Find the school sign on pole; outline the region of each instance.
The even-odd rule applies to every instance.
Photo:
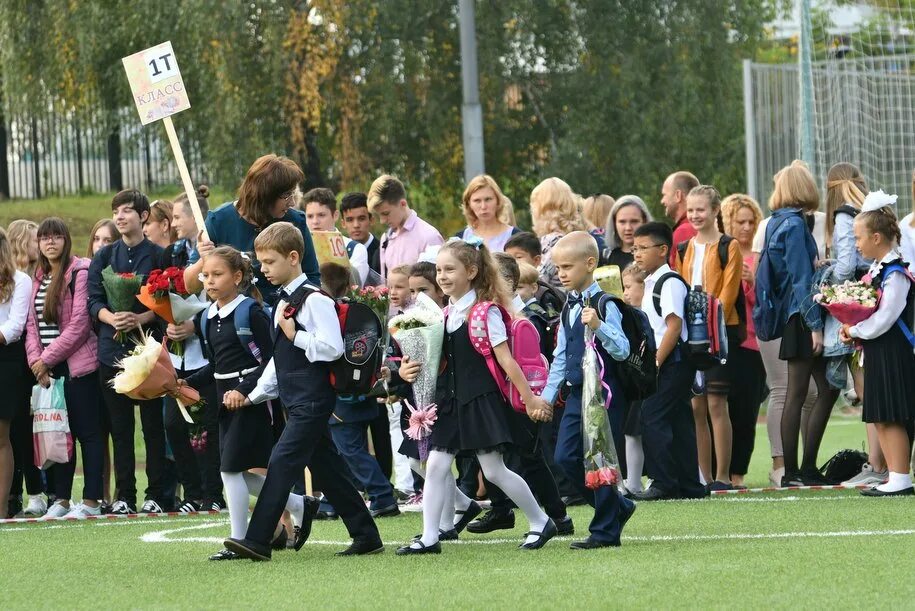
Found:
[[[171,117],[172,115],[190,108],[190,103],[170,40],[121,59],[122,60],[142,125],[146,125],[159,120],[163,121],[196,224],[204,239],[208,239],[202,214],[197,202],[196,190],[190,177]]]

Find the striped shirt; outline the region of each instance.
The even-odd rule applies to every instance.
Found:
[[[42,280],[36,295],[35,300],[36,317],[38,322],[39,336],[42,348],[47,348],[60,334],[59,326],[55,323],[48,323],[43,320],[43,315],[47,290],[52,280],[51,275],[45,275]]]

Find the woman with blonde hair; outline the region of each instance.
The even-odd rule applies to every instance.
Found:
[[[18,269],[7,232],[0,229],[0,385],[4,392],[4,399],[0,403],[0,517],[6,517],[21,508],[21,487],[14,486],[14,469],[38,475],[33,463],[31,419],[29,412],[29,398],[34,380],[27,363],[24,335],[30,304],[29,300],[33,282],[26,273]],[[29,496],[38,501],[40,492],[40,474],[37,490],[32,490],[33,481],[27,480]],[[24,435],[17,435],[10,425],[15,421],[21,423]],[[35,507],[32,514],[44,513],[46,505],[42,508]],[[8,506],[8,500],[13,496],[17,497],[14,506]],[[29,508],[32,509],[34,499],[30,498]]]
[[[755,286],[754,254],[751,247],[754,235],[762,219],[762,214],[759,204],[751,197],[744,194],[732,194],[722,201],[721,210],[725,233],[735,238],[739,246],[742,259],[742,288],[746,311],[746,339],[735,349],[729,349],[729,362],[739,377],[731,386],[728,396],[728,410],[733,432],[730,471],[730,482],[736,487],[743,486],[752,453],[755,445],[756,425],[766,386],[766,373],[752,321],[752,311],[755,300]]]
[[[563,289],[558,277],[558,271],[552,262],[550,252],[553,246],[566,234],[575,231],[587,231],[587,225],[582,215],[579,196],[575,194],[567,183],[556,177],[546,179],[534,188],[530,197],[530,209],[534,231],[541,240],[541,263],[539,269],[542,279],[555,288]]]
[[[773,214],[766,228],[756,283],[756,305],[752,314],[757,334],[767,339],[782,338],[778,357],[788,363],[788,376],[785,405],[780,426],[785,471],[781,486],[818,485],[824,483],[817,467],[817,453],[838,391],[829,386],[826,376],[826,363],[823,357],[823,320],[821,308],[812,302],[811,287],[817,255],[817,246],[806,222],[805,213],[817,210],[819,206],[819,192],[809,168],[801,161],[796,161],[776,173],[774,190],[768,203]],[[798,464],[798,448],[802,410],[812,376],[817,388],[817,399],[808,420],[803,447],[803,460]]]
[[[607,243],[606,254],[607,264],[619,266],[622,271],[635,260],[631,251],[634,241],[635,230],[641,225],[654,220],[645,202],[639,197],[635,195],[623,195],[613,204],[606,222],[605,238]]]
[[[30,220],[20,219],[11,222],[7,229],[7,233],[11,248],[14,262],[17,269],[27,274],[30,278],[34,277],[39,257],[38,239],[37,234],[38,224]]]
[[[165,250],[177,240],[177,234],[176,230],[173,226],[173,207],[172,202],[165,200],[156,200],[150,204],[150,213],[146,222],[143,227],[143,232],[147,239]]]
[[[496,182],[491,176],[484,174],[475,177],[469,182],[462,196],[462,211],[468,224],[466,228],[456,233],[455,237],[465,240],[477,237],[483,240],[491,252],[502,252],[507,241],[520,230],[507,222],[506,217],[512,212],[511,203],[504,195]]]

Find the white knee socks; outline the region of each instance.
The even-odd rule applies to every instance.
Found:
[[[238,539],[243,539],[246,535],[249,500],[249,491],[242,473],[234,472],[221,472],[225,495],[229,512],[231,531],[231,538]]]
[[[625,435],[625,447],[627,470],[628,475],[625,481],[625,487],[630,492],[642,492],[643,490],[641,475],[643,471],[645,457],[642,445],[641,436],[633,436]]]
[[[912,479],[908,473],[898,473],[890,471],[887,482],[877,486],[877,490],[884,492],[897,492],[912,487]]]
[[[487,480],[499,487],[521,510],[529,520],[531,532],[542,532],[549,519],[547,515],[540,507],[527,484],[522,477],[508,469],[504,464],[502,455],[496,451],[477,455],[482,471]],[[528,536],[525,542],[529,543],[537,540],[537,536]]]

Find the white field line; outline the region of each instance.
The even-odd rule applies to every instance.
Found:
[[[896,530],[873,530],[807,531],[776,533],[739,533],[704,535],[699,534],[671,535],[623,536],[623,542],[672,542],[749,540],[823,538],[867,537],[894,536],[908,536],[915,535],[915,529],[900,529]],[[209,537],[193,536],[173,538],[169,535],[185,532],[209,529],[218,526],[224,526],[224,522],[208,522],[208,523],[147,533],[140,537],[141,541],[148,543],[179,543],[196,542],[212,544],[222,543],[226,537]],[[446,545],[488,545],[518,543],[523,539],[519,537],[510,539],[505,538],[464,540],[446,543]],[[308,545],[323,545],[344,547],[349,545],[350,541],[310,540]],[[574,537],[557,537],[558,541],[571,540]],[[388,542],[389,548],[399,543]]]

